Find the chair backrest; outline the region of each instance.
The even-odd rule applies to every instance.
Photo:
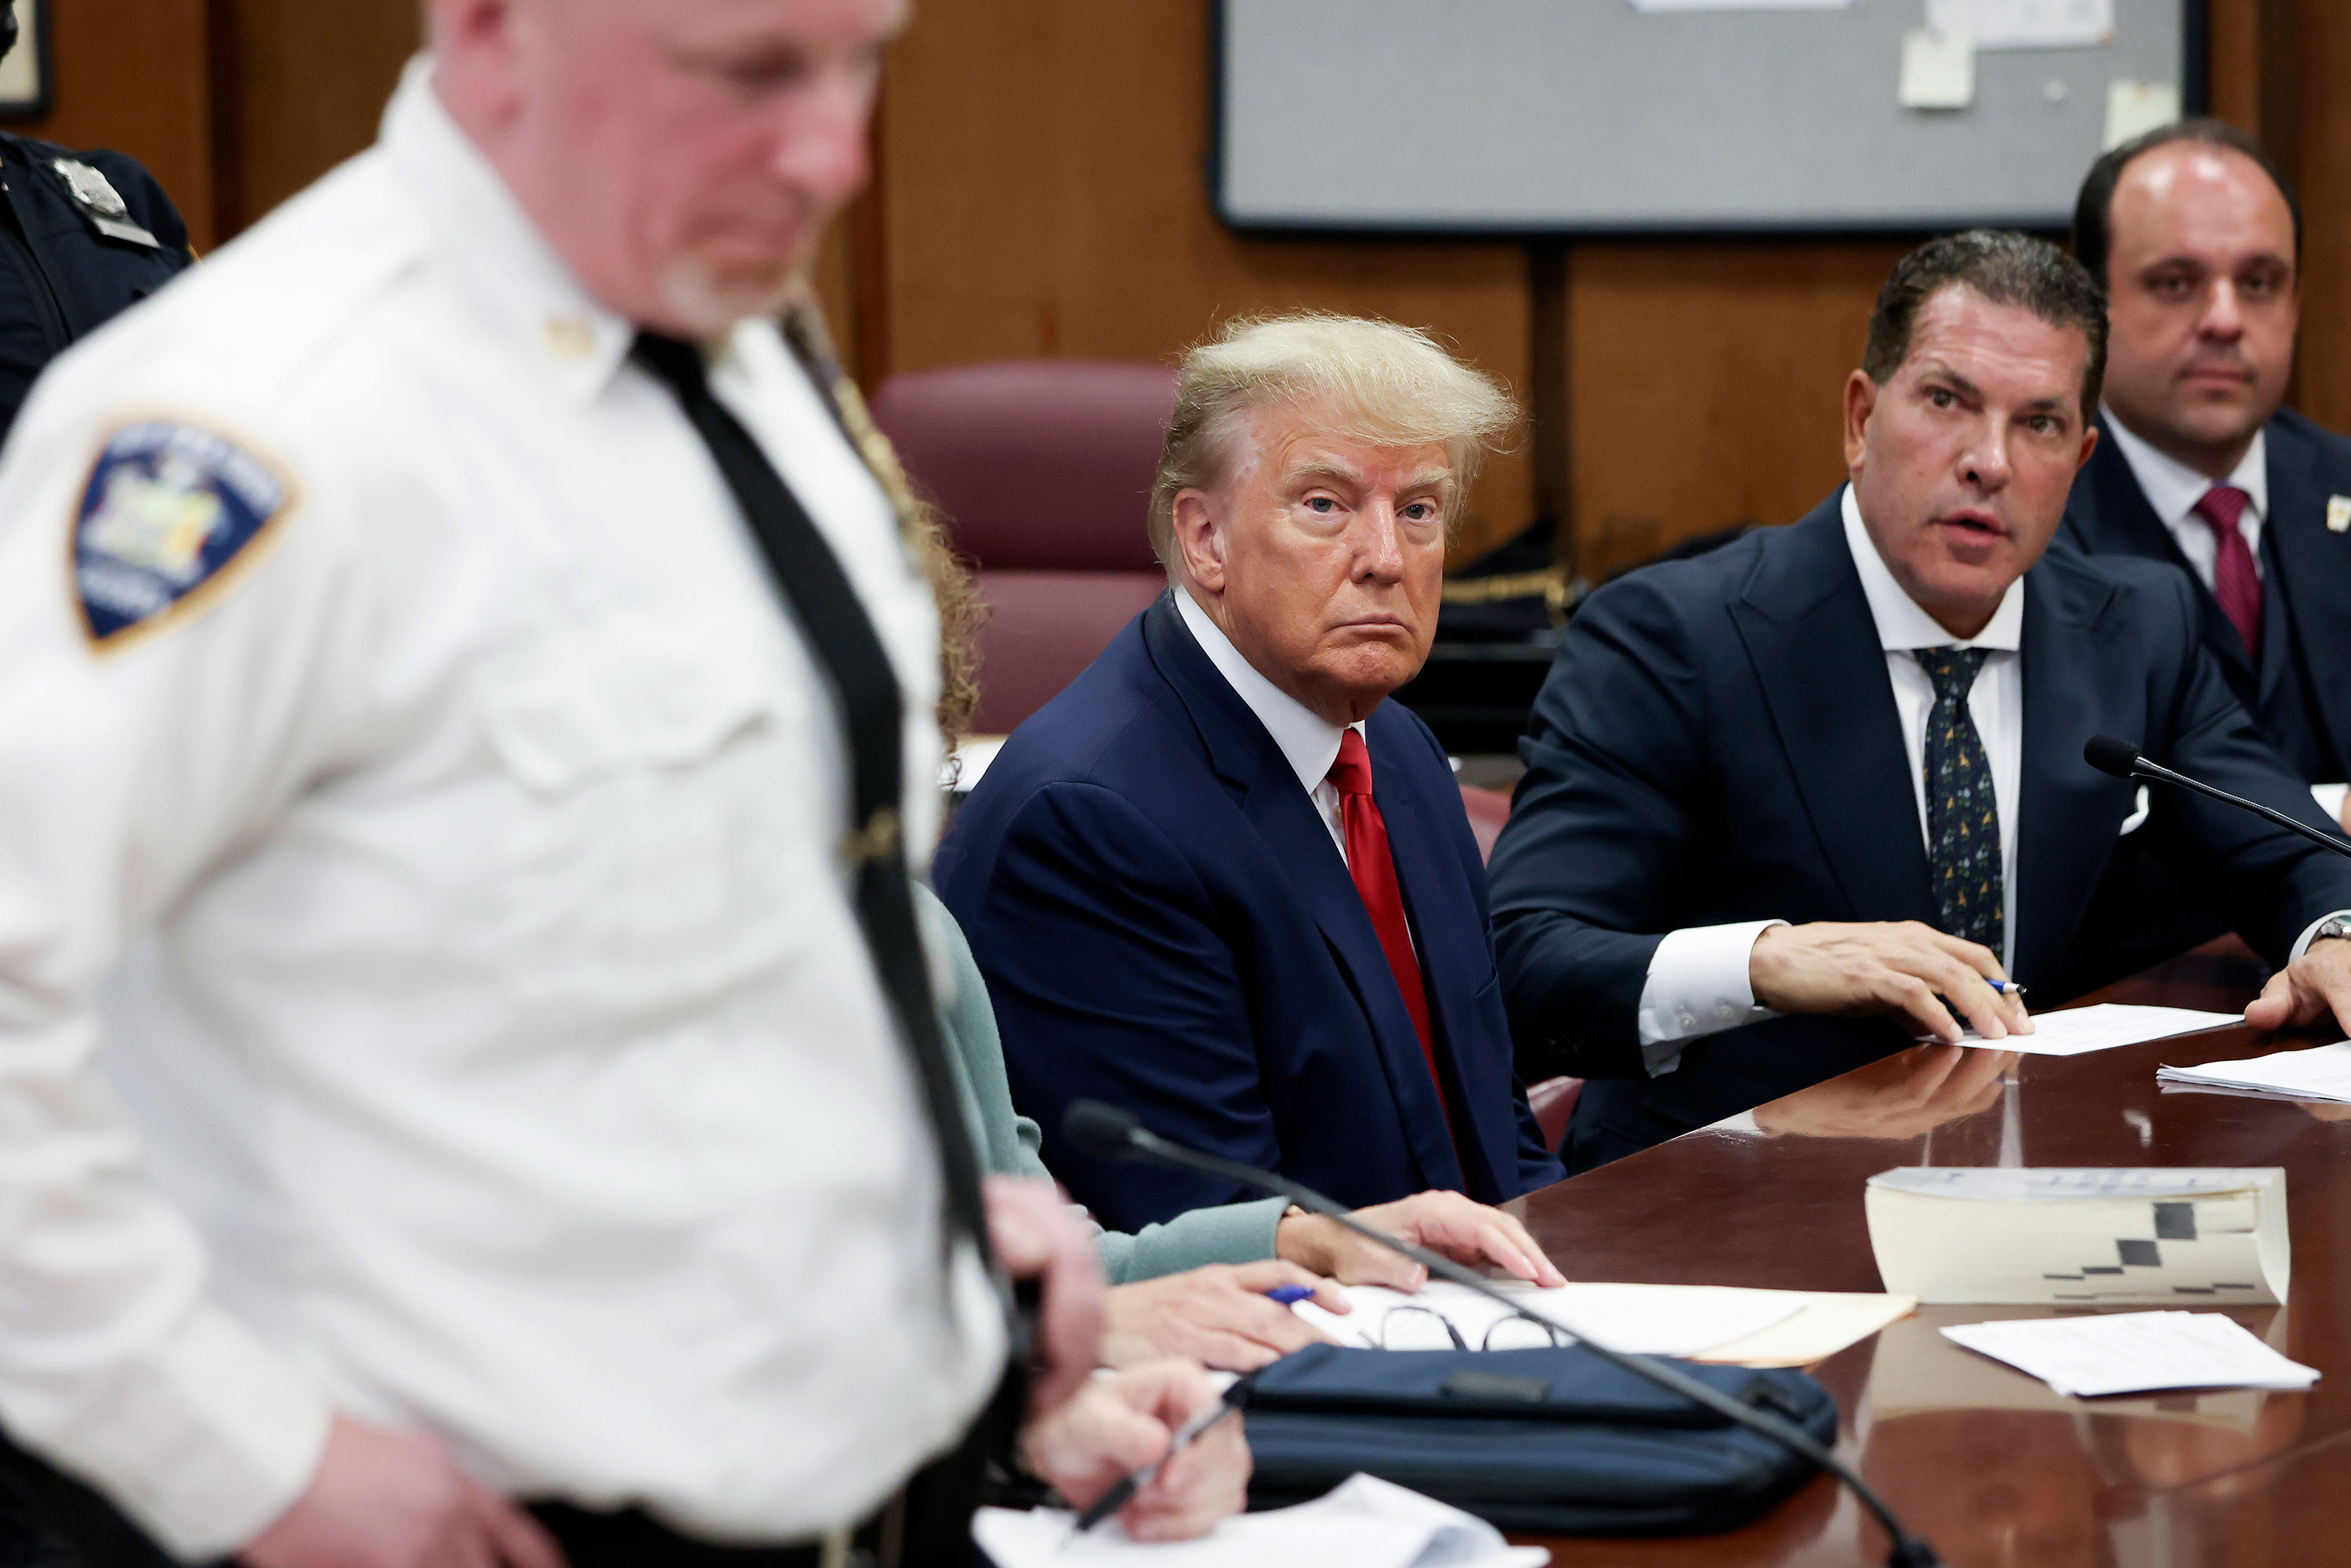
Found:
[[[1463,783],[1458,789],[1482,860],[1489,860],[1495,843],[1510,815],[1510,797],[1504,792]]]
[[[942,507],[956,549],[978,562],[980,592],[993,612],[981,635],[981,702],[974,725],[979,733],[1006,733],[1050,698],[1098,655],[1117,630],[1164,590],[1165,578],[1148,543],[1144,513],[1176,387],[1174,370],[1149,362],[1053,361],[990,363],[903,374],[883,383],[872,399],[872,414],[918,487]]]

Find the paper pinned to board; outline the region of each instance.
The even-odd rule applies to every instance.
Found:
[[[1904,36],[1896,97],[1899,104],[1906,109],[1930,110],[1961,110],[1970,107],[1974,100],[1976,45],[1971,36],[1964,31],[1945,32],[1928,28],[1908,30]]]
[[[2109,151],[2147,132],[2178,121],[2181,116],[2180,95],[2175,84],[2142,82],[2117,78],[2109,82],[2102,149]]]
[[[1293,1507],[1228,1517],[1205,1536],[1192,1542],[1138,1543],[1129,1539],[1114,1519],[1082,1537],[1071,1536],[1072,1515],[1061,1511],[982,1508],[973,1520],[974,1539],[999,1568],[1080,1568],[1092,1563],[1149,1563],[1154,1568],[1296,1568],[1306,1563],[1343,1563],[1358,1568],[1540,1568],[1551,1559],[1543,1547],[1510,1547],[1493,1526],[1462,1511],[1379,1479],[1358,1473],[1320,1499]]]
[[[2080,1397],[2190,1388],[2306,1389],[2320,1379],[2317,1370],[2289,1360],[2220,1312],[2172,1311],[2047,1319],[2010,1320],[1945,1327],[1940,1333],[1955,1343],[2008,1364],[2044,1382],[2060,1394]]]
[[[1969,1029],[1958,1043],[1971,1047],[2033,1055],[2071,1056],[2242,1024],[2242,1015],[2156,1006],[2106,1003],[2032,1014],[2033,1032],[1989,1040]]]
[[[2114,0],[1926,0],[1927,26],[1939,31],[1970,33],[1979,50],[2012,50],[2103,47],[2113,42],[2116,28]]]

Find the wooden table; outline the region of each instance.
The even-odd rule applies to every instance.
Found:
[[[1936,1324],[2045,1314],[2032,1308],[1932,1307],[1814,1368],[1841,1406],[1839,1451],[1954,1568],[1991,1565],[2351,1564],[2351,1109],[2158,1090],[2157,1070],[2334,1040],[2341,1033],[2263,1034],[2240,1028],[2074,1058],[2022,1057],[2005,1082],[1991,1053],[1922,1047],[1758,1109],[1752,1128],[1723,1123],[1558,1185],[1523,1201],[1532,1231],[1573,1278],[1863,1291],[1882,1290],[1865,1230],[1865,1178],[1898,1165],[2282,1166],[2287,1171],[2293,1273],[2287,1306],[2231,1314],[2324,1377],[2309,1393],[2223,1392],[2137,1399],[2074,1400],[1941,1340]],[[1737,1532],[1670,1541],[1544,1540],[1561,1564],[1876,1564],[1885,1562],[1885,1535],[1825,1474],[1757,1523]],[[2085,998],[2240,1011],[2264,975],[2255,957],[2231,937]]]

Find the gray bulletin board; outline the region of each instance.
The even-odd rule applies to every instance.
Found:
[[[2115,0],[2114,38],[2103,47],[1983,51],[1977,57],[1974,102],[1962,110],[1907,110],[1896,97],[1904,34],[1923,25],[1927,0],[1860,0],[1838,9],[1636,11],[1629,0],[1219,0],[1210,183],[1218,213],[1239,229],[1420,234],[1601,235],[1945,230],[1978,225],[2055,229],[2068,225],[2077,183],[2102,147],[2110,79],[2175,84],[2187,114],[2201,110],[2204,0]]]

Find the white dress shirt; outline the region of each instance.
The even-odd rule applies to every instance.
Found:
[[[2257,431],[2246,455],[2227,478],[2217,482],[2158,449],[2127,429],[2110,409],[2104,409],[2105,424],[2150,506],[2208,590],[2214,588],[2219,542],[2210,526],[2195,509],[2197,504],[2217,483],[2235,486],[2251,497],[2238,525],[2250,549],[2257,575],[2263,571],[2260,543],[2268,508],[2265,431]]]
[[[1327,778],[1339,754],[1346,727],[1364,734],[1363,721],[1343,728],[1323,719],[1255,669],[1181,585],[1174,592],[1175,604],[1185,624],[1218,672],[1262,724],[1311,799],[1343,861],[1346,852],[1340,793]]]
[[[2157,449],[2132,433],[2106,408],[2105,422],[2148,503],[2208,591],[2215,588],[2218,538],[2194,507],[2216,482]],[[2265,430],[2257,431],[2244,457],[2223,483],[2243,490],[2251,498],[2239,521],[2258,575],[2266,575],[2260,549],[2268,505]],[[2313,797],[2330,820],[2340,820],[2348,789],[2343,781],[2311,784]]]
[[[2022,697],[2020,646],[2024,582],[2012,582],[1986,627],[1974,639],[1956,639],[1903,591],[1868,538],[1850,484],[1841,497],[1845,537],[1875,622],[1902,729],[1923,844],[1929,847],[1924,769],[1926,732],[1935,702],[1934,685],[1914,655],[1916,650],[1949,647],[1991,649],[1970,690],[1968,703],[1991,772],[2000,824],[2004,907],[2002,965],[2012,967],[2016,921],[2016,824],[2022,744]],[[1653,1075],[1673,1071],[1682,1048],[1693,1040],[1772,1015],[1754,1003],[1749,958],[1756,937],[1776,920],[1694,928],[1669,934],[1654,955],[1642,995],[1638,1022],[1645,1059]]]
[[[667,391],[626,361],[632,329],[586,296],[435,99],[421,60],[392,99],[380,143],[58,361],[32,396],[0,471],[0,1416],[13,1437],[100,1485],[182,1557],[224,1556],[269,1522],[308,1484],[332,1411],[444,1435],[471,1471],[499,1490],[651,1511],[714,1540],[799,1540],[861,1516],[957,1432],[996,1382],[1003,1329],[968,1249],[942,1292],[936,1155],[834,851],[849,814],[844,748],[826,686],[785,614],[715,464]],[[210,430],[282,478],[292,498],[268,533],[172,623],[94,650],[62,567],[95,455],[134,418]],[[905,834],[919,861],[937,833],[936,620],[887,503],[768,322],[715,344],[712,381],[805,503],[870,612],[905,692]]]

